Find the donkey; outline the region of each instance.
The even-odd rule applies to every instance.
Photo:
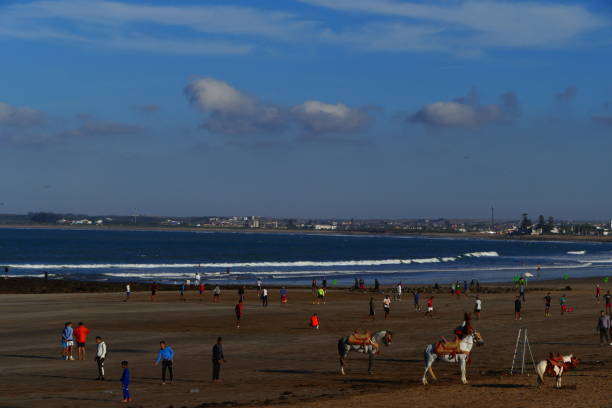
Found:
[[[342,375],[346,375],[345,368],[345,361],[351,351],[355,351],[361,353],[368,354],[369,358],[368,373],[373,374],[372,370],[374,357],[379,351],[379,347],[382,345],[389,346],[392,342],[392,332],[388,330],[375,332],[373,335],[360,335],[361,341],[358,343],[350,341],[352,336],[345,336],[339,339],[338,344],[338,350],[340,362],[340,371]]]

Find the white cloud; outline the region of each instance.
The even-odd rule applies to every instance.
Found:
[[[324,133],[337,133],[360,132],[370,123],[370,116],[366,110],[357,108],[350,108],[343,104],[327,104],[319,101],[309,100],[292,108],[294,120],[300,124],[307,133],[323,134]]]
[[[406,118],[409,122],[421,123],[433,127],[458,128],[476,128],[488,123],[505,123],[510,122],[518,116],[519,112],[519,107],[518,100],[514,94],[509,92],[502,95],[500,104],[479,105],[478,96],[474,88],[465,97],[459,98],[452,101],[439,101],[425,105],[418,111],[410,115]]]
[[[0,125],[15,126],[29,126],[41,124],[45,119],[45,113],[26,107],[15,107],[0,101]]]
[[[230,135],[259,134],[268,134],[280,132],[292,125],[297,126],[308,134],[319,134],[361,132],[370,122],[370,116],[365,109],[351,108],[343,104],[329,104],[314,100],[310,100],[293,107],[283,107],[264,102],[255,97],[238,90],[226,82],[213,78],[197,78],[189,82],[185,89],[185,94],[191,103],[207,114],[203,127],[215,133]]]

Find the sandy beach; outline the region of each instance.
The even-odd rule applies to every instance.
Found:
[[[428,386],[421,385],[424,346],[442,337],[452,338],[452,331],[462,320],[463,312],[473,310],[473,298],[454,299],[446,292],[435,295],[435,315],[431,320],[414,311],[411,293],[405,293],[402,302],[392,302],[390,319],[383,319],[381,294],[375,295],[377,313],[375,322],[367,319],[369,294],[337,289],[328,291],[327,305],[313,305],[310,289],[289,289],[289,304],[280,305],[277,287],[270,290],[270,306],[263,309],[255,291],[248,289],[241,328],[235,328],[234,311],[237,295],[235,289],[223,291],[220,304],[212,304],[210,291],[200,301],[195,290],[188,291],[184,302],[175,291],[161,291],[153,303],[146,291],[134,292],[129,302],[124,302],[124,293],[0,294],[0,324],[3,334],[0,355],[0,407],[109,407],[121,405],[120,360],[129,360],[133,378],[131,389],[134,401],[126,405],[136,407],[184,407],[251,406],[286,404],[302,407],[352,406],[385,407],[402,404],[424,407],[530,407],[553,406],[578,407],[611,407],[612,346],[600,346],[595,330],[597,316],[603,305],[594,301],[594,284],[602,280],[592,279],[530,283],[522,321],[513,320],[513,292],[482,294],[483,308],[482,319],[473,323],[487,343],[474,351],[468,373],[469,385],[461,385],[458,366],[438,362],[433,366],[439,380]],[[509,375],[518,328],[527,328],[536,361],[546,358],[549,352],[574,353],[581,361],[578,369],[563,376],[564,389],[554,390],[551,378],[539,389],[530,364],[531,375]],[[336,342],[354,329],[393,330],[395,341],[376,359],[373,375],[367,375],[367,357],[353,354],[348,359],[348,375],[340,376]],[[60,359],[60,336],[64,321],[83,322],[91,329],[86,361],[65,361]],[[160,368],[153,365],[162,338],[175,350],[175,382],[161,386]],[[227,363],[222,367],[222,384],[211,384],[211,349],[217,336],[223,336]],[[96,382],[95,349],[94,338],[97,334],[105,338],[109,350],[106,364],[108,381]],[[551,318],[544,318],[543,297],[548,289],[552,289],[553,305]],[[565,292],[573,312],[560,317],[557,298]],[[308,328],[308,318],[315,311],[321,319],[321,330]],[[601,284],[606,291],[611,285]],[[563,290],[569,284],[572,291]]]

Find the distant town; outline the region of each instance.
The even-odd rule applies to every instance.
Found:
[[[466,233],[508,235],[562,235],[585,236],[612,236],[612,222],[605,221],[579,221],[559,220],[541,215],[533,220],[525,213],[513,220],[495,220],[492,216],[489,220],[467,219],[449,219],[445,218],[429,219],[312,219],[280,218],[253,216],[166,217],[141,215],[129,215],[96,216],[77,214],[62,214],[46,212],[37,212],[26,214],[0,214],[0,226],[54,226],[69,227],[73,226],[112,227],[182,228],[220,230],[250,230],[327,231],[373,233],[413,233],[417,234],[436,233]]]

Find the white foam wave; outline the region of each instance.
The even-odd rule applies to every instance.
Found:
[[[270,262],[231,262],[209,263],[162,263],[158,264],[144,263],[99,263],[77,264],[14,264],[9,266],[15,269],[64,269],[68,270],[75,269],[174,269],[201,268],[271,268],[286,267],[290,268],[301,267],[326,267],[349,266],[378,266],[408,264],[421,264],[447,262],[452,262],[464,257],[494,257],[499,256],[497,252],[491,251],[489,252],[473,252],[455,257],[442,257],[399,259],[367,260],[312,261],[292,261]]]
[[[567,251],[567,254],[574,255],[582,255],[586,254],[586,250],[580,250],[578,251]]]

